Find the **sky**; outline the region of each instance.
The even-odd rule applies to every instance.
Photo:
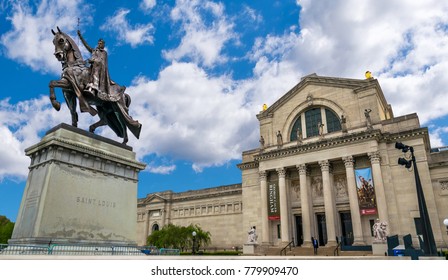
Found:
[[[448,12],[448,1],[379,0],[375,1],[343,0],[269,0],[247,1],[180,0],[176,1],[148,0],[120,1],[67,0],[19,1],[0,0],[0,75],[2,83],[0,94],[0,213],[15,222],[25,187],[30,160],[24,153],[25,149],[39,142],[47,130],[63,122],[71,123],[69,111],[63,103],[59,112],[53,109],[49,101],[49,81],[59,79],[61,66],[54,56],[53,36],[50,30],[58,27],[80,43],[75,32],[79,29],[90,46],[95,47],[99,37],[105,40],[111,79],[125,87],[132,100],[129,114],[143,125],[140,140],[130,134],[128,143],[136,153],[137,159],[148,166],[139,175],[138,198],[157,191],[172,190],[176,192],[241,183],[241,172],[236,166],[241,160],[241,152],[258,147],[259,128],[256,116],[264,104],[272,104],[300,81],[301,77],[314,73],[323,76],[362,79],[368,69],[378,81],[396,116],[417,113],[422,126],[428,127],[432,147],[448,146]],[[98,118],[82,113],[77,127],[87,129]],[[122,142],[111,130],[106,127],[95,133]],[[91,57],[88,51],[80,46],[84,59]],[[63,101],[61,89],[56,89],[58,101]]]

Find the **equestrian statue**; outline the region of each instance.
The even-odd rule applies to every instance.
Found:
[[[78,101],[81,112],[87,112],[94,116],[98,114],[100,120],[89,127],[89,131],[93,133],[97,127],[107,125],[115,132],[118,137],[123,138],[123,145],[128,142],[127,128],[138,139],[140,135],[141,125],[137,120],[133,120],[129,113],[129,108],[131,101],[130,97],[125,91],[126,87],[121,86],[110,79],[104,40],[100,39],[96,48],[91,48],[83,38],[80,31],[78,29],[78,35],[86,48],[92,55],[91,58],[85,61],[75,41],[68,35],[63,32],[57,26],[57,32],[51,30],[54,36],[53,43],[55,47],[54,55],[62,65],[62,74],[60,80],[53,80],[49,82],[51,104],[58,112],[60,109],[60,104],[56,99],[54,88],[61,88],[67,105],[71,113],[72,125],[77,127],[78,117],[76,106]]]

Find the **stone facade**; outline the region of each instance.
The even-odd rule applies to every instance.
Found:
[[[378,81],[372,78],[364,80],[324,77],[313,74],[303,78],[300,82],[276,102],[257,115],[260,125],[260,135],[264,140],[260,147],[242,153],[242,163],[238,165],[242,172],[242,183],[237,192],[229,196],[218,188],[177,194],[170,193],[152,194],[139,201],[139,241],[150,232],[155,219],[145,216],[156,208],[167,212],[159,214],[160,225],[169,222],[180,224],[199,223],[204,229],[217,233],[211,238],[214,244],[241,246],[247,238],[247,229],[256,225],[259,243],[264,245],[281,246],[292,241],[301,246],[310,246],[311,237],[318,238],[322,245],[335,245],[338,237],[353,245],[369,245],[373,243],[372,226],[377,218],[387,223],[389,234],[402,236],[410,233],[413,237],[413,244],[418,247],[417,228],[419,213],[415,183],[413,173],[397,163],[398,158],[405,155],[395,148],[395,143],[400,142],[413,147],[429,214],[437,246],[446,246],[448,240],[443,222],[448,216],[448,148],[431,149],[427,127],[421,127],[416,113],[395,118],[391,106],[387,103]],[[361,212],[356,172],[360,169],[370,169],[374,188],[374,212]],[[238,213],[208,211],[219,204],[226,209],[235,209],[235,203],[240,206]],[[279,214],[271,214],[278,200]],[[278,196],[270,196],[272,190],[276,190]]]
[[[212,241],[209,247],[222,248],[241,247],[242,245],[240,241],[247,236],[241,232],[241,223],[243,208],[243,204],[241,194],[241,184],[231,185],[180,193],[175,193],[169,191],[150,194],[145,198],[138,200],[137,224],[137,229],[138,243],[141,245],[146,244],[146,237],[156,230],[160,229],[165,225],[169,223],[181,226],[187,226],[191,224],[200,226],[204,230],[210,232]]]

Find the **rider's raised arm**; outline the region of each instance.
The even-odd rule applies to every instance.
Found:
[[[93,48],[90,47],[82,36],[80,30],[78,30],[77,33],[83,44],[90,53],[92,53],[93,49]]]

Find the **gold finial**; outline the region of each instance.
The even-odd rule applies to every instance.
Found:
[[[263,107],[263,111],[267,110],[268,106],[265,104],[264,103],[262,109]]]

